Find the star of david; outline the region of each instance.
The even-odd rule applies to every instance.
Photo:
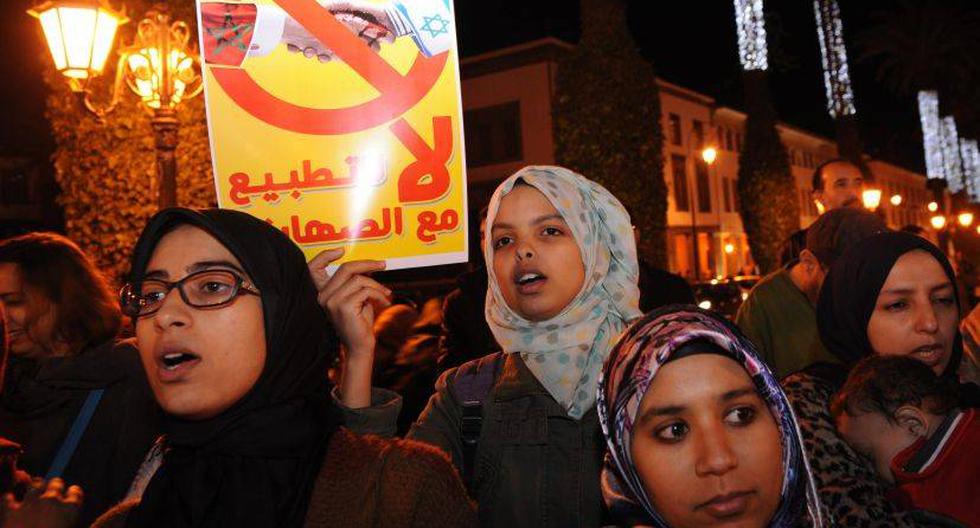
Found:
[[[243,38],[254,28],[252,23],[235,24],[231,14],[226,14],[222,25],[213,27],[206,28],[206,30],[212,37],[216,39],[217,44],[213,54],[219,55],[225,47],[233,47],[246,52],[246,44]]]
[[[429,32],[431,37],[434,38],[439,35],[448,33],[449,20],[443,18],[438,14],[432,17],[424,16],[423,15],[424,23],[421,30]]]

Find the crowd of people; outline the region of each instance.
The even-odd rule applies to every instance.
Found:
[[[301,250],[267,222],[231,210],[165,209],[148,221],[133,251],[129,275],[116,301],[107,280],[74,243],[58,234],[36,233],[0,241],[0,301],[4,336],[0,367],[0,525],[12,527],[222,526],[771,527],[980,526],[980,455],[978,351],[980,311],[961,304],[956,273],[943,251],[920,235],[888,229],[877,216],[854,207],[861,172],[837,159],[816,169],[813,181],[827,212],[787,244],[786,266],[757,283],[733,321],[693,305],[691,290],[681,279],[639,260],[631,217],[619,200],[596,182],[562,167],[528,166],[501,182],[480,220],[483,264],[464,275],[445,299],[406,299],[375,278],[384,261],[346,261],[334,269],[344,250],[328,249],[307,262]]]

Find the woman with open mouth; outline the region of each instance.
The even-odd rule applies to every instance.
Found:
[[[599,417],[609,450],[602,476],[604,498],[619,525],[673,528],[725,526],[745,528],[823,526],[822,514],[793,412],[777,381],[747,338],[717,314],[694,307],[672,307],[656,310],[633,324],[620,339],[604,368],[598,394]]]
[[[927,365],[938,375],[956,379],[961,368],[963,344],[958,328],[961,313],[953,269],[943,252],[926,239],[905,232],[886,232],[872,236],[848,251],[834,263],[821,290],[817,308],[818,327],[822,342],[844,365],[816,364],[784,379],[782,384],[796,411],[823,504],[828,508],[829,517],[839,524],[858,527],[881,526],[905,527],[919,525],[908,513],[900,512],[888,501],[872,467],[847,445],[836,430],[829,406],[834,394],[842,385],[850,367],[867,355],[894,355],[911,357]],[[980,400],[975,380],[966,382],[960,385],[959,407],[976,407]]]
[[[446,371],[436,384],[436,392],[406,436],[437,446],[450,455],[479,505],[480,525],[506,527],[588,527],[608,524],[599,484],[604,449],[595,408],[598,374],[615,341],[628,322],[640,316],[637,255],[629,215],[617,199],[603,187],[567,169],[553,166],[531,166],[514,173],[496,189],[488,210],[485,250],[489,283],[486,320],[503,351]],[[311,272],[348,352],[338,396],[350,421],[368,430],[393,431],[398,409],[389,396],[369,388],[375,341],[370,331],[371,311],[367,298],[383,299],[384,288],[366,275],[383,268],[383,263],[365,261],[345,263],[330,277],[323,267],[340,254],[327,252],[311,261]]]
[[[167,209],[151,219],[136,245],[129,283],[123,291],[123,309],[134,319],[139,353],[155,398],[166,415],[163,441],[145,463],[132,494],[142,498],[110,510],[96,525],[153,527],[302,526],[470,526],[476,517],[448,460],[440,452],[420,444],[362,437],[340,428],[328,396],[327,367],[337,345],[310,278],[302,252],[280,230],[244,213],[222,210]]]

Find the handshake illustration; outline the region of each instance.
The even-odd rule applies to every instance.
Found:
[[[373,4],[361,1],[335,0],[328,0],[320,4],[373,49],[379,51],[382,43],[392,44],[399,35],[393,18],[397,19],[398,13],[391,4]],[[286,17],[281,40],[290,52],[301,53],[308,58],[315,58],[324,63],[336,59],[335,54],[301,25],[291,18]]]
[[[240,67],[247,58],[267,55],[282,44],[291,52],[326,63],[339,59],[335,53],[276,4],[254,4],[234,2],[206,2],[201,4],[202,37],[205,59],[208,64]],[[381,3],[375,3],[365,0],[321,0],[320,5],[375,51],[379,51],[383,43],[392,44],[398,37],[409,36],[423,55],[429,57],[449,50],[455,41],[449,0],[391,0]]]

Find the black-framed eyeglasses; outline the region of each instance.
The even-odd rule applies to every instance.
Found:
[[[248,281],[234,272],[227,270],[203,270],[188,275],[175,283],[159,279],[146,279],[139,282],[126,284],[120,292],[120,302],[123,312],[131,317],[141,317],[150,315],[156,312],[172,289],[176,288],[185,304],[195,308],[216,308],[228,304],[239,295],[246,294],[259,295],[259,291]]]

